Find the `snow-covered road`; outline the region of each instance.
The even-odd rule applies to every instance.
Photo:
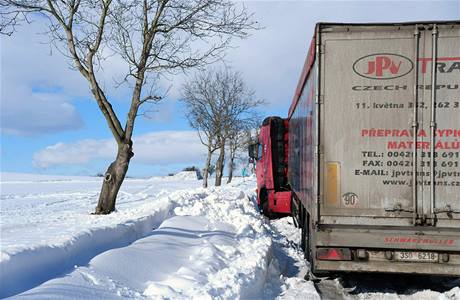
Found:
[[[175,177],[159,177],[147,179],[127,179],[122,188],[117,207],[118,211],[107,216],[90,215],[96,204],[101,179],[92,177],[65,177],[2,173],[1,190],[0,299],[7,296],[36,299],[117,299],[121,297],[137,299],[151,298],[160,299],[389,299],[460,299],[459,281],[441,281],[439,291],[424,290],[420,285],[406,292],[392,290],[392,284],[382,284],[382,289],[372,289],[372,280],[367,283],[358,277],[341,277],[314,283],[304,279],[308,266],[299,247],[301,233],[294,226],[290,218],[268,221],[259,214],[254,203],[255,179],[236,179],[232,184],[219,188],[200,188],[201,182],[189,174],[180,174]],[[355,293],[350,291],[356,286]]]

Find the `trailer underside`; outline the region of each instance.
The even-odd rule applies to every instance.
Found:
[[[393,227],[389,228],[366,226],[334,226],[322,225],[311,233],[315,256],[315,270],[320,271],[374,272],[411,273],[456,276],[460,276],[460,252],[457,242],[460,238],[460,232],[450,229],[422,230],[416,227],[408,228]],[[350,253],[350,256],[336,257],[320,257],[319,252],[331,251],[329,249],[339,249],[343,252]],[[329,260],[331,259],[349,259],[347,260]]]

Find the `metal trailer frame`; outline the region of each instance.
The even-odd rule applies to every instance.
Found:
[[[331,271],[413,273],[460,276],[460,225],[459,212],[448,205],[444,208],[436,208],[435,164],[436,114],[437,88],[430,90],[429,125],[429,168],[430,172],[429,195],[429,214],[423,214],[424,205],[419,205],[418,199],[424,197],[418,185],[417,161],[423,153],[417,148],[417,133],[421,127],[420,118],[427,113],[419,110],[419,94],[426,91],[421,90],[419,84],[419,54],[425,50],[419,50],[421,32],[431,35],[431,61],[437,62],[439,31],[448,28],[460,28],[460,21],[426,21],[391,24],[383,23],[352,24],[332,23],[317,23],[310,47],[289,112],[289,172],[288,179],[293,191],[293,207],[297,207],[296,219],[302,228],[302,246],[314,272]],[[322,140],[327,133],[324,99],[325,91],[324,74],[325,36],[335,29],[352,32],[358,28],[370,31],[385,28],[411,28],[413,35],[415,70],[413,78],[412,97],[413,106],[411,128],[413,137],[412,150],[412,184],[410,188],[413,201],[412,208],[394,207],[394,210],[385,208],[387,217],[378,216],[361,221],[359,216],[348,215],[340,218],[340,211],[335,215],[325,211],[325,178],[330,170],[334,171],[334,167],[325,164],[325,148],[330,146]],[[396,259],[403,252],[427,255],[435,255],[436,259],[422,262]],[[346,259],[326,260],[318,258],[331,248]],[[431,74],[431,86],[436,86],[437,74],[436,64],[432,63]]]

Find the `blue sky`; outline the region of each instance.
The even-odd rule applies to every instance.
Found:
[[[58,174],[92,175],[104,171],[114,157],[114,148],[111,143],[111,135],[100,112],[89,94],[88,85],[77,72],[69,69],[67,60],[48,45],[46,37],[37,33],[43,32],[44,24],[39,20],[30,25],[24,25],[11,37],[1,37],[1,171]],[[248,10],[255,14],[255,18],[264,28],[245,40],[235,40],[226,57],[226,63],[242,73],[250,88],[254,90],[257,96],[266,100],[268,104],[260,110],[263,116],[274,115],[286,116],[310,41],[315,23],[320,21],[341,22],[387,22],[425,20],[447,20],[460,19],[460,0],[451,1],[249,1],[244,3]],[[177,171],[186,166],[203,164],[205,149],[187,123],[181,104],[177,101],[181,84],[191,73],[163,78],[159,84],[162,89],[171,88],[167,98],[157,106],[149,118],[138,118],[135,130],[134,156],[128,174],[132,176],[161,175]],[[110,99],[122,120],[128,111],[129,89],[111,89]],[[104,68],[103,81],[108,88],[114,85],[113,77],[123,70],[123,66],[116,62]]]

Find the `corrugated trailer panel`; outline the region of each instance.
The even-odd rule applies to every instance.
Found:
[[[424,92],[423,105],[429,108],[420,109],[422,118],[422,128],[427,134],[430,130],[430,117],[432,92],[435,92],[434,118],[435,126],[434,130],[435,134],[432,144],[434,148],[434,165],[431,171],[429,155],[423,155],[419,162],[423,164],[422,175],[416,179],[421,189],[419,192],[422,203],[419,205],[421,213],[429,215],[433,214],[437,217],[436,227],[451,227],[460,228],[460,24],[455,27],[439,25],[436,29],[436,59],[437,63],[435,79],[435,89],[431,88],[432,83],[427,81],[420,87]],[[425,56],[420,58],[420,67],[422,75],[427,80],[431,79],[430,73],[432,64],[431,58],[432,54],[433,36],[432,31],[425,31]],[[435,184],[433,194],[434,201],[430,200],[431,189],[429,185],[431,178],[429,174],[434,170]],[[419,151],[421,153],[428,152],[424,144]],[[422,135],[421,139],[430,143],[429,139]]]
[[[413,69],[414,41],[413,27],[396,30],[391,26],[382,28],[354,27],[347,31],[341,26],[322,31],[322,93],[324,101],[321,118],[322,129],[321,134],[324,152],[324,164],[326,170],[335,165],[337,172],[333,175],[326,171],[323,176],[324,204],[321,209],[322,215],[337,216],[337,218],[326,218],[323,222],[336,222],[353,224],[412,225],[412,213],[408,212],[413,207],[411,189],[407,184],[401,186],[385,183],[392,178],[392,170],[403,169],[398,167],[388,167],[386,162],[392,162],[386,145],[395,138],[381,136],[380,131],[398,129],[411,131],[411,109],[401,109],[401,105],[412,100],[414,77],[410,75]],[[389,212],[385,210],[396,206],[400,205],[402,210],[398,212]],[[381,65],[391,64],[389,68],[380,70]],[[375,221],[375,217],[387,219],[383,221]],[[393,63],[398,66],[390,70]],[[338,193],[332,194],[336,189]]]
[[[289,129],[288,180],[295,195],[304,202],[302,204],[312,210],[315,202],[316,164],[314,153],[316,141],[315,135],[317,118],[316,117],[316,108],[315,104],[316,100],[317,75],[318,66],[315,60],[315,39],[312,40],[304,66],[292,104],[289,111]]]
[[[431,68],[433,36],[433,29],[417,30],[415,25],[400,26],[337,26],[323,27],[321,41],[321,75],[322,89],[321,140],[324,153],[322,184],[323,197],[321,213],[325,223],[412,226],[415,222],[431,224],[437,218],[436,225],[460,228],[460,167],[459,163],[460,143],[460,88],[460,30],[458,25],[438,25],[436,41],[438,46],[436,53],[438,64],[436,69],[434,118],[431,118],[432,79]],[[431,152],[434,153],[434,198],[431,194]],[[432,127],[435,133],[434,139],[430,136]],[[429,146],[434,144],[434,151]]]

